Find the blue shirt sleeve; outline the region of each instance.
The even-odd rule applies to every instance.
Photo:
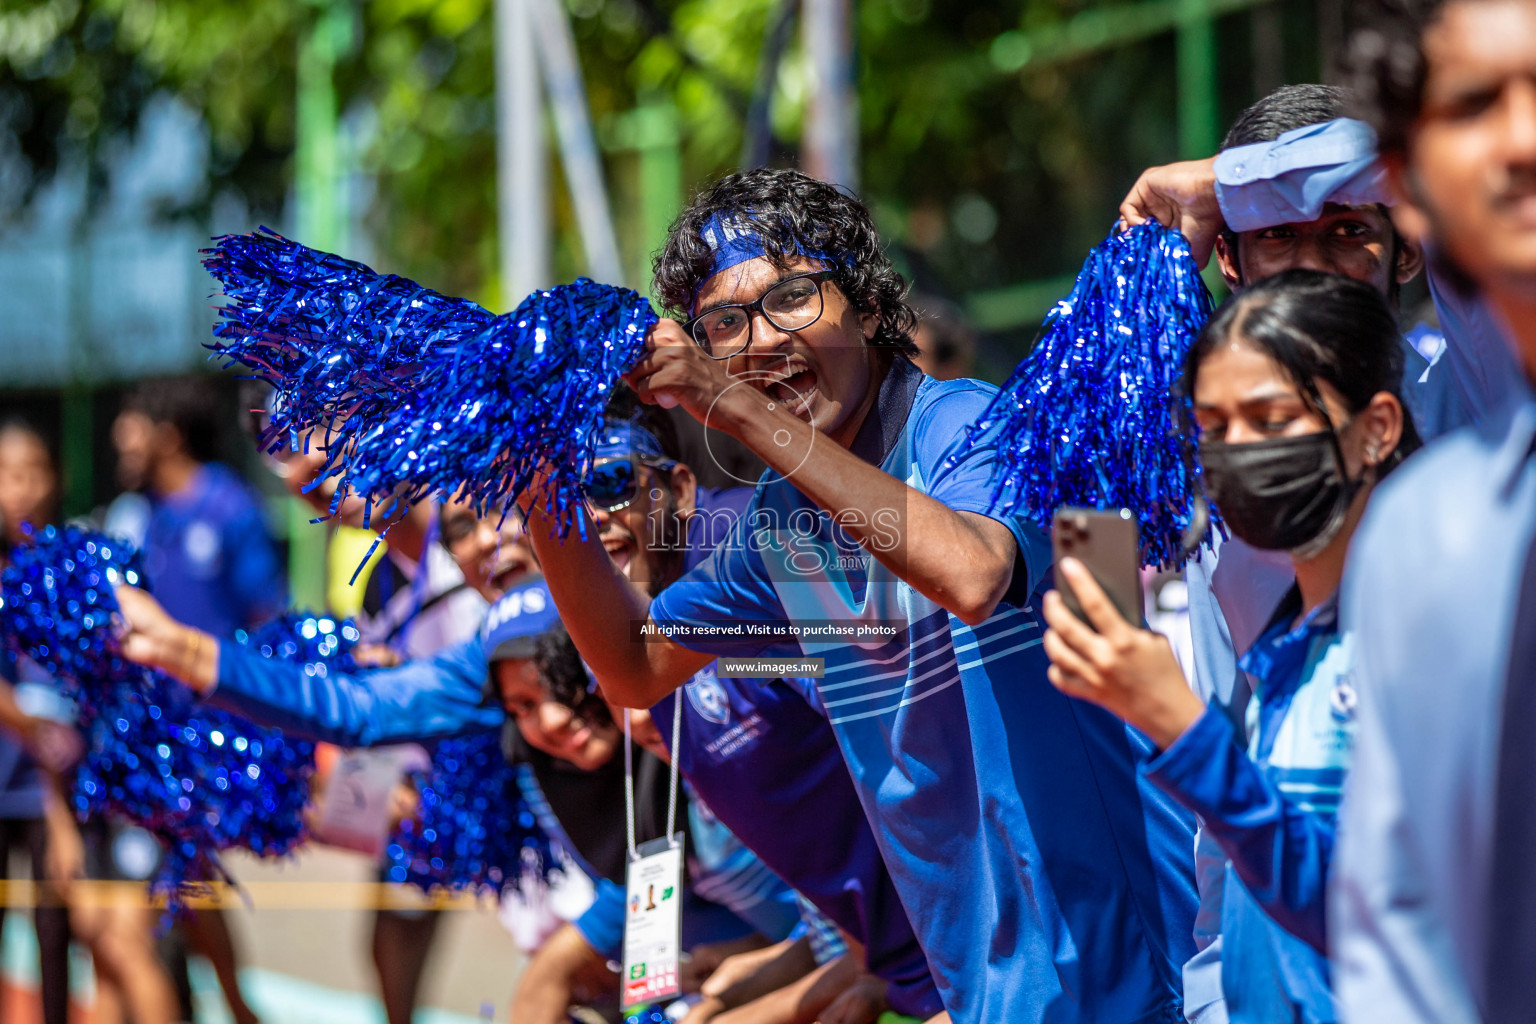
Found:
[[[1021,513],[1006,516],[992,510],[994,487],[992,478],[997,458],[996,432],[983,435],[971,443],[968,431],[981,417],[997,393],[995,388],[973,381],[943,382],[934,398],[915,408],[911,425],[914,459],[924,477],[924,492],[951,509],[987,516],[1005,525],[1013,532],[1027,576],[1025,594],[1032,593],[1050,566],[1053,557],[1048,535]],[[954,466],[946,466],[952,455],[958,458]]]
[[[1384,169],[1377,159],[1375,132],[1362,121],[1338,119],[1285,132],[1275,140],[1225,149],[1215,159],[1216,193],[1227,227],[1238,232],[1318,219],[1329,201],[1349,205],[1391,203]]]
[[[1464,295],[1444,280],[1436,261],[1431,259],[1428,282],[1446,344],[1418,386],[1443,390],[1449,411],[1442,422],[1428,425],[1432,428],[1426,439],[1465,425],[1481,422],[1504,404],[1514,393],[1513,383],[1523,377],[1513,349],[1491,308],[1483,298]]]
[[[796,898],[800,913],[800,923],[788,937],[796,940],[803,936],[808,937],[811,952],[817,965],[823,965],[847,953],[848,947],[840,930],[804,897],[797,894]]]
[[[1335,836],[1334,824],[1292,803],[1238,745],[1232,723],[1221,712],[1210,708],[1185,733],[1146,766],[1147,776],[1177,801],[1201,817],[1202,824],[1230,859],[1235,871],[1256,900],[1277,923],[1321,952],[1326,952],[1326,884]]]
[[[620,960],[623,954],[626,894],[624,888],[610,880],[604,878],[596,880],[596,894],[592,905],[573,922],[574,926],[598,954],[609,960]]]
[[[788,616],[773,586],[765,563],[753,545],[760,542],[753,525],[761,505],[756,497],[710,556],[656,596],[650,606],[650,618],[664,629],[668,627],[695,627],[705,631],[721,623],[758,622],[778,623]],[[745,656],[764,655],[781,648],[787,654],[797,653],[796,647],[770,638],[756,641],[746,637],[714,638],[706,634],[673,633],[670,639],[689,649],[718,655]]]
[[[483,703],[486,662],[478,637],[425,660],[412,661],[393,668],[309,675],[303,665],[266,657],[234,643],[220,643],[217,687],[206,699],[208,703],[305,738],[346,746],[363,747],[422,741],[499,728],[506,716],[500,707]]]

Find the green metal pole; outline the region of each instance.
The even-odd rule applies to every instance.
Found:
[[[1180,155],[1185,159],[1205,158],[1216,152],[1220,142],[1221,128],[1217,87],[1217,65],[1214,32],[1214,16],[1210,0],[1179,0],[1179,22],[1176,38]],[[1214,258],[1201,275],[1218,300],[1225,294],[1225,285]]]
[[[1180,17],[1177,34],[1178,118],[1181,156],[1186,159],[1202,158],[1213,154],[1219,142],[1220,129],[1216,82],[1217,76],[1213,20],[1209,0],[1180,0]]]
[[[683,173],[676,110],[669,103],[653,103],[638,108],[632,115],[637,152],[640,199],[640,235],[642,243],[635,277],[648,292],[651,275],[650,256],[664,243],[668,229],[681,208],[683,196]]]
[[[300,42],[297,75],[295,162],[296,166],[297,236],[305,245],[333,252],[342,244],[344,231],[339,200],[341,173],[337,103],[333,74],[336,59],[351,45],[351,14],[345,4],[326,0],[317,0],[318,11],[307,35]],[[286,517],[289,537],[289,585],[296,606],[319,609],[325,607],[327,530],[311,524],[312,510],[297,499],[289,499]]]
[[[66,518],[87,515],[92,511],[94,496],[93,390],[89,383],[78,380],[65,388],[62,395],[60,444],[64,476],[62,511]]]

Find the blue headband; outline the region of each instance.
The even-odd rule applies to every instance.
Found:
[[[539,638],[554,631],[560,624],[559,616],[543,577],[535,577],[516,586],[492,604],[481,630],[482,639],[488,662],[532,657]]]
[[[700,230],[701,237],[712,253],[712,261],[700,284],[719,273],[747,261],[769,255],[750,213],[735,211],[724,211],[712,215]],[[823,252],[802,250],[791,238],[795,253],[804,257],[820,261],[830,266],[834,262]],[[695,289],[695,303],[698,297]]]
[[[636,421],[606,420],[599,430],[596,458],[623,458],[633,454],[652,460],[670,463],[674,461],[665,453],[659,440],[647,429]]]

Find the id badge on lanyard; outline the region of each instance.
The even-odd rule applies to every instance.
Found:
[[[681,694],[675,695],[666,835],[638,846],[635,837],[634,788],[628,710],[625,714],[625,786],[629,858],[626,873],[626,899],[620,1003],[626,1013],[638,1007],[680,995],[679,972],[681,957],[681,910],[684,879],[684,845],[682,833],[675,831],[679,774],[677,764],[681,717]]]

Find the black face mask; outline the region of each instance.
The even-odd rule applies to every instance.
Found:
[[[1342,526],[1352,500],[1362,482],[1347,480],[1336,435],[1331,429],[1313,433],[1240,444],[1205,442],[1199,448],[1206,490],[1232,533],[1257,549],[1286,551],[1307,558],[1324,549]]]

